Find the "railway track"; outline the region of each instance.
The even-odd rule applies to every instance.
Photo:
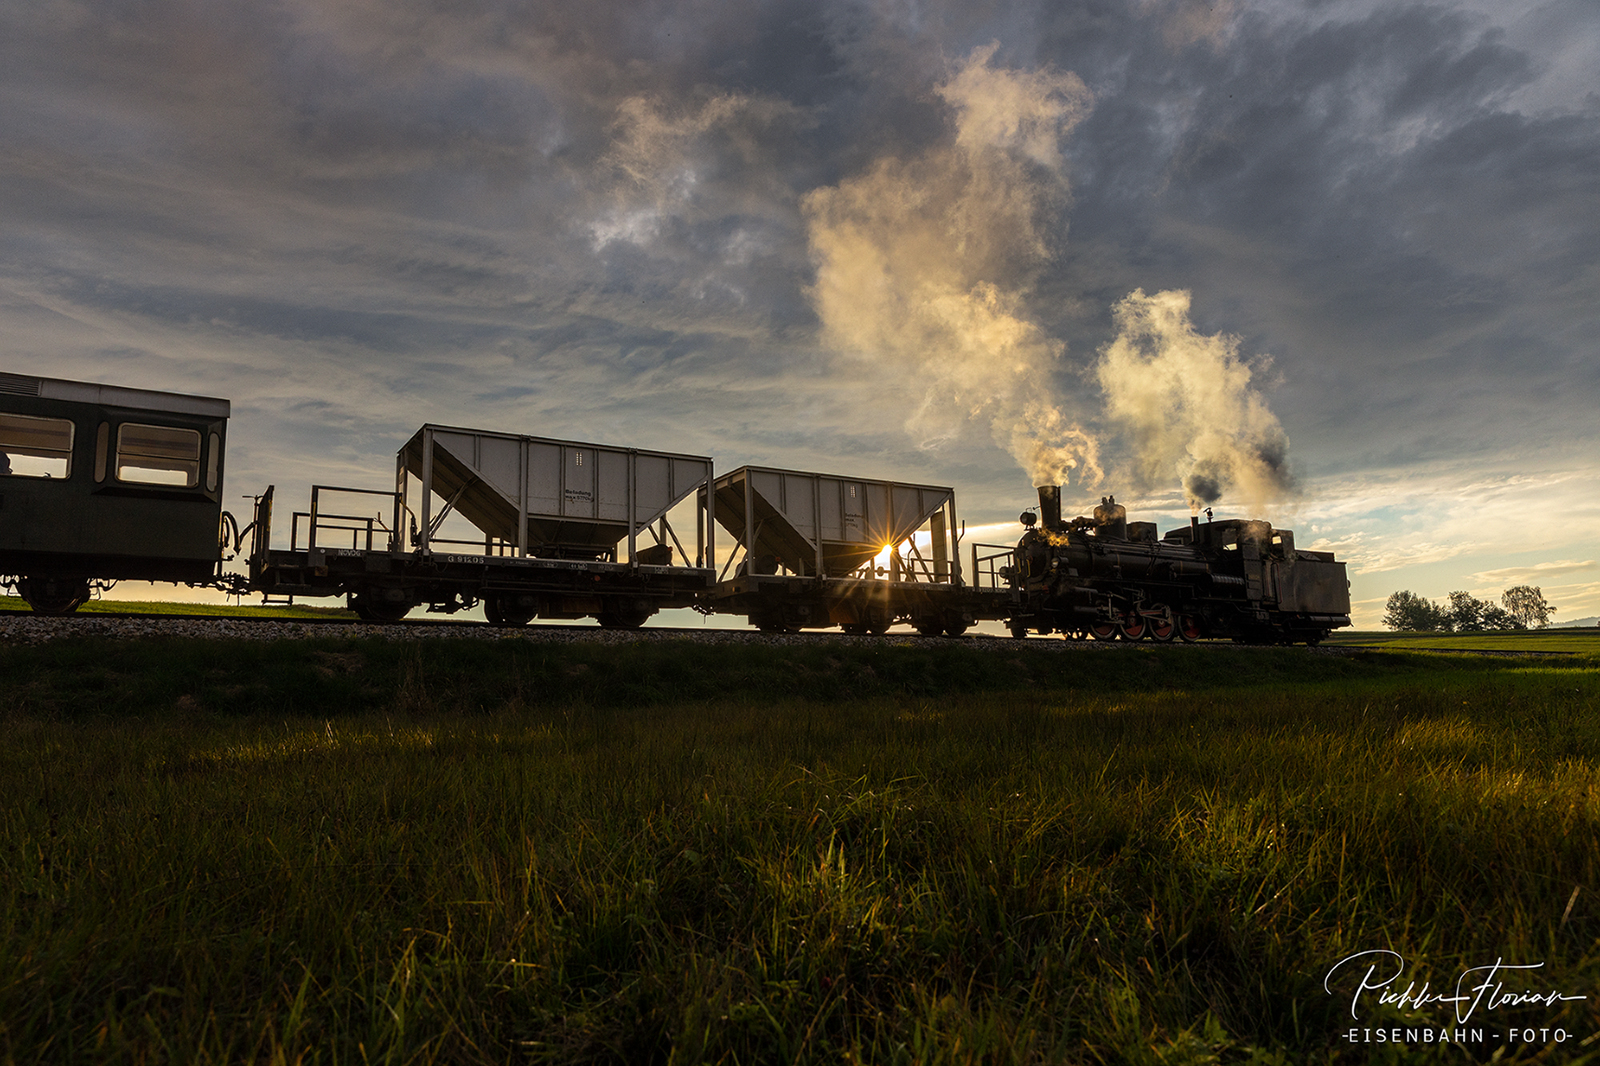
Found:
[[[80,637],[140,638],[171,637],[207,639],[309,639],[331,636],[376,637],[386,639],[520,639],[536,642],[622,642],[689,639],[703,642],[789,644],[836,641],[947,644],[958,646],[1048,650],[1127,650],[1160,646],[1148,641],[1095,641],[1032,636],[1021,642],[1009,636],[969,633],[959,637],[924,636],[905,626],[880,636],[845,634],[834,629],[772,635],[749,629],[648,625],[633,629],[609,629],[593,625],[548,622],[516,627],[497,626],[484,621],[422,617],[390,622],[367,622],[354,617],[290,617],[263,615],[189,615],[151,612],[83,613],[62,617],[41,616],[25,611],[0,611],[0,644],[28,644]],[[1568,650],[1444,648],[1410,648],[1379,644],[1337,644],[1316,648],[1317,653],[1343,655],[1377,651],[1408,651],[1518,658],[1577,655]],[[1200,641],[1187,645],[1173,643],[1174,647],[1240,647],[1230,641]]]
[[[303,617],[187,615],[146,612],[84,613],[52,618],[22,611],[0,612],[0,644],[34,644],[78,637],[109,637],[115,639],[182,637],[205,639],[310,639],[333,636],[372,637],[387,639],[518,639],[531,641],[619,643],[639,641],[688,639],[716,643],[799,644],[835,641],[898,644],[908,642],[1016,649],[1023,646],[1043,650],[1109,650],[1151,646],[1150,642],[1064,640],[1059,637],[1031,637],[1021,642],[1010,636],[968,632],[960,637],[923,636],[908,626],[896,628],[883,635],[849,635],[834,629],[771,634],[752,629],[664,626],[608,629],[590,624],[537,623],[518,627],[498,626],[475,620],[415,618],[391,622],[370,622],[351,617]]]

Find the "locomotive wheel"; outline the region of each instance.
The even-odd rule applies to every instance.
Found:
[[[1177,633],[1178,627],[1170,618],[1161,617],[1147,619],[1148,635],[1152,640],[1163,643],[1172,641]]]
[[[1116,623],[1108,622],[1096,622],[1088,626],[1088,633],[1095,641],[1111,641],[1116,639],[1120,631],[1120,627]]]
[[[17,589],[19,594],[35,613],[48,616],[64,616],[74,613],[91,595],[87,581],[51,578],[24,578],[18,582]]]
[[[1177,628],[1178,636],[1186,643],[1196,641],[1201,635],[1201,630],[1198,621],[1190,615],[1180,617]]]
[[[1141,640],[1148,632],[1146,621],[1142,616],[1130,613],[1124,617],[1119,627],[1124,638],[1131,641]]]

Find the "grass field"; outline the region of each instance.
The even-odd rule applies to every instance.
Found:
[[[1132,1062],[1581,1061],[1600,1053],[1600,658],[1494,659],[1397,653],[1182,647],[986,653],[941,642],[734,647],[687,643],[539,645],[520,641],[329,642],[68,642],[0,650],[0,790],[0,1053],[7,1062],[784,1062]],[[1458,1026],[1448,1005],[1385,1005],[1370,991],[1352,1007],[1354,968],[1323,980],[1342,957],[1381,948],[1404,956],[1406,982],[1446,993],[1469,966],[1543,963],[1507,979],[1504,991],[1587,995],[1588,999],[1477,1009]],[[1350,1043],[1349,1030],[1411,1027],[1415,1042]],[[1423,1043],[1424,1026],[1468,1033],[1466,1045]]]
[[[1400,650],[1509,651],[1600,655],[1600,627],[1586,627],[1454,634],[1414,633],[1387,631],[1336,631],[1328,640],[1328,645],[1358,645]]]
[[[212,604],[164,601],[131,601],[96,599],[83,604],[77,611],[81,614],[153,614],[179,616],[303,618],[354,617],[354,613],[342,607],[287,605],[272,606]],[[26,612],[30,609],[20,597],[0,595],[0,612]]]

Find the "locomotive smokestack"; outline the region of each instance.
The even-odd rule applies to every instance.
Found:
[[[1044,485],[1038,487],[1038,491],[1040,503],[1040,525],[1047,530],[1056,530],[1061,524],[1061,486]]]

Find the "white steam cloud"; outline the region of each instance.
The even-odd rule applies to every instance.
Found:
[[[1190,292],[1164,291],[1149,296],[1137,289],[1114,308],[1118,336],[1101,353],[1097,376],[1106,396],[1107,414],[1125,427],[1134,447],[1137,472],[1148,483],[1162,484],[1180,478],[1194,510],[1227,496],[1256,508],[1280,499],[1293,489],[1287,462],[1288,438],[1252,382],[1252,368],[1238,356],[1239,338],[1224,334],[1205,336],[1196,331],[1189,319]]]
[[[1055,373],[1066,348],[1031,319],[1024,303],[1050,253],[1044,229],[1064,208],[1069,193],[1060,155],[1061,140],[1088,112],[1093,98],[1072,73],[1008,71],[991,67],[995,47],[977,49],[937,91],[954,112],[953,138],[910,159],[884,158],[862,175],[811,193],[802,201],[818,278],[810,293],[828,339],[926,387],[906,426],[928,448],[951,439],[969,419],[984,424],[1039,485],[1062,485],[1074,471],[1081,486],[1103,478],[1096,440],[1066,412],[1086,407],[1083,398],[1058,396]],[[1101,351],[1096,371],[1104,396],[1097,413],[1119,429],[1132,450],[1123,476],[1150,486],[1181,482],[1194,509],[1223,498],[1259,507],[1288,493],[1287,436],[1256,388],[1235,336],[1198,334],[1189,320],[1190,293],[1172,290],[1148,296],[1140,289],[1114,308],[1118,336]]]
[[[1088,482],[1100,477],[1095,441],[1054,403],[1053,372],[1065,348],[1029,318],[1023,301],[1050,252],[1042,235],[1045,219],[1063,207],[1069,194],[1060,159],[1060,140],[1088,113],[1093,97],[1075,74],[1046,71],[1020,72],[992,68],[995,45],[977,49],[937,91],[955,113],[954,139],[909,159],[884,158],[863,175],[812,192],[802,201],[818,278],[810,294],[831,345],[865,355],[926,385],[923,401],[907,422],[908,430],[930,448],[949,438],[967,418],[987,422],[995,440],[1010,451],[1038,484],[1061,484],[1074,469]]]

